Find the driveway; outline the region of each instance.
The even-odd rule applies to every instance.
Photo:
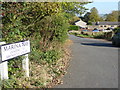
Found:
[[[71,35],[70,34],[70,39],[74,41],[72,42],[75,43],[71,46],[72,54],[72,58],[70,62],[70,65],[67,72],[69,72],[64,76],[63,80],[63,84],[57,86],[54,88],[118,88],[118,48],[111,45],[111,42],[109,42],[102,40],[90,39],[82,38]]]

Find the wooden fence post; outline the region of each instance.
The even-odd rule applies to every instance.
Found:
[[[0,74],[1,80],[8,79],[8,61],[7,61],[0,63]],[[0,42],[0,45],[5,44],[5,42]],[[1,58],[1,49],[0,52],[0,61],[2,61]]]
[[[28,77],[29,77],[29,60],[28,55],[27,53],[22,61],[22,67],[25,72],[25,76]]]

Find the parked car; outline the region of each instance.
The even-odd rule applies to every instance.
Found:
[[[112,32],[112,30],[103,30],[103,32]]]
[[[103,29],[98,30],[102,32],[105,30]]]
[[[120,46],[120,33],[116,33],[112,38],[112,44],[116,46]]]
[[[95,29],[96,30],[92,30],[92,32],[99,32],[99,30]]]
[[[87,32],[89,30],[82,30],[82,32]]]

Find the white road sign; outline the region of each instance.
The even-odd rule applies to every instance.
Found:
[[[30,41],[29,40],[27,41],[23,41],[11,44],[3,45],[1,47],[1,53],[2,61],[3,61],[14,58],[18,56],[20,56],[26,54],[30,52]]]

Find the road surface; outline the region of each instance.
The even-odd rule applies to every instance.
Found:
[[[59,85],[58,85],[54,88],[118,88],[118,48],[111,45],[111,42],[105,41],[104,40],[88,39],[84,38],[76,37],[72,35],[70,35],[70,39],[74,41],[72,42],[75,43],[71,46],[72,52],[72,60],[70,61],[70,65],[67,72],[69,72],[64,76],[63,80],[63,84]]]

